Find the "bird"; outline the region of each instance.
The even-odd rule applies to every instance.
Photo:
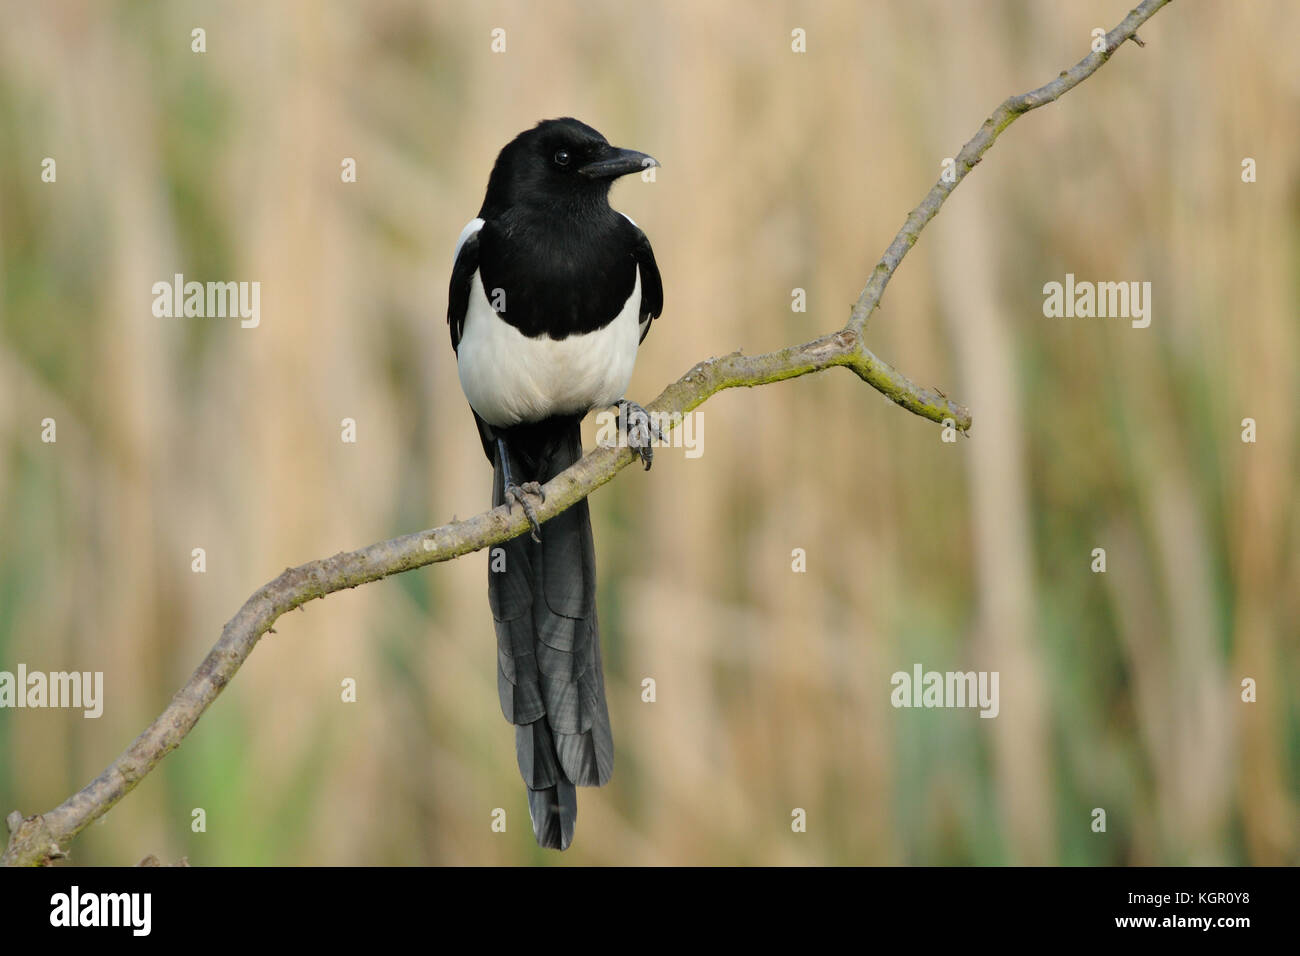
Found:
[[[517,763],[525,784],[534,836],[541,847],[564,850],[572,843],[577,815],[576,786],[604,786],[613,774],[613,742],[605,691],[596,608],[595,554],[588,503],[585,498],[540,526],[534,501],[544,501],[542,486],[582,457],[580,422],[593,408],[617,408],[620,440],[632,447],[649,470],[658,430],[644,408],[625,398],[639,346],[663,308],[663,284],[650,243],[635,221],[609,206],[610,187],[618,178],[660,165],[646,153],[612,146],[598,130],[570,116],[541,121],[502,147],[492,168],[481,209],[458,236],[449,287],[448,320],[459,380],[493,471],[492,506],[521,507],[531,530],[490,552],[488,597],[496,632],[499,700],[504,716],[514,725]]]

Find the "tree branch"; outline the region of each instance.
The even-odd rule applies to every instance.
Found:
[[[1136,30],[1170,0],[1145,0],[1105,36],[1105,50],[1092,52],[1073,67],[1060,73],[1056,79],[1027,93],[1009,97],[999,106],[955,157],[954,177],[948,182],[941,176],[922,202],[912,211],[877,265],[852,310],[848,328],[862,332],[867,320],[877,307],[890,278],[923,229],[938,212],[949,195],[982,158],[1001,133],[1021,115],[1054,101],[1097,71],[1125,41],[1133,39],[1141,46],[1145,45],[1136,36]]]
[[[225,626],[218,642],[162,713],[101,775],[52,811],[26,818],[16,810],[6,818],[11,837],[0,862],[6,865],[41,865],[63,856],[73,838],[130,792],[167,754],[178,746],[229,682],[261,638],[281,615],[325,595],[499,544],[529,530],[524,514],[502,506],[468,519],[290,568],[254,593]],[[700,362],[667,389],[647,408],[650,412],[686,414],[723,389],[767,384],[843,365],[899,405],[924,418],[968,431],[972,422],[969,411],[936,390],[916,385],[865,347],[862,332],[899,263],[950,194],[1008,125],[1023,113],[1053,101],[1092,74],[1168,0],[1146,0],[1106,36],[1106,52],[1094,53],[1047,85],[1005,101],[958,154],[954,182],[939,181],[911,213],[870,276],[844,329],[796,346],[749,358],[737,353]],[[636,457],[628,448],[598,447],[545,486],[545,501],[537,507],[539,521],[554,517],[610,480]]]

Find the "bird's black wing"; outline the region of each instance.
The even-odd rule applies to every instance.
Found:
[[[468,307],[473,276],[479,267],[479,233],[476,231],[467,236],[457,252],[450,281],[448,301],[448,321],[453,349],[457,351],[462,334]]]
[[[480,252],[479,229],[469,234],[459,246],[455,257],[449,289],[447,316],[453,350],[457,351],[462,337],[467,313],[473,277],[479,266]],[[475,411],[474,416],[485,453],[489,461],[493,461],[495,436],[491,428]]]
[[[640,329],[640,341],[644,340],[654,319],[661,315],[663,307],[663,287],[661,278],[649,240],[639,228],[632,223],[631,228],[635,231],[636,241],[633,250],[633,256],[639,268],[641,278]]]

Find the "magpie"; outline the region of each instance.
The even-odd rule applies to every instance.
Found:
[[[488,592],[498,645],[498,691],[503,714],[515,727],[517,765],[526,784],[534,835],[541,846],[563,850],[572,842],[577,811],[575,786],[603,786],[613,774],[613,744],[604,686],[595,599],[595,558],[588,504],[584,499],[539,527],[534,507],[544,484],[582,457],[580,422],[595,407],[618,407],[620,433],[650,468],[655,430],[643,408],[625,399],[638,348],[663,306],[662,282],[649,241],[638,225],[609,206],[608,194],[615,179],[659,164],[645,153],[614,147],[594,128],[569,117],[543,121],[506,144],[495,161],[480,210],[459,235],[450,282],[448,320],[461,386],[475,419],[484,451],[493,466],[492,505],[519,505],[528,518],[532,534],[512,539],[490,557]]]

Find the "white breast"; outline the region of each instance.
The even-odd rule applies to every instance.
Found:
[[[630,382],[640,337],[639,318],[641,295],[640,270],[638,266],[631,295],[613,321],[597,331],[556,340],[546,336],[529,338],[498,316],[488,299],[478,270],[473,275],[467,311],[457,354],[459,380],[471,407],[490,425],[503,427],[563,414],[584,414],[592,408],[609,405],[623,398]]]

